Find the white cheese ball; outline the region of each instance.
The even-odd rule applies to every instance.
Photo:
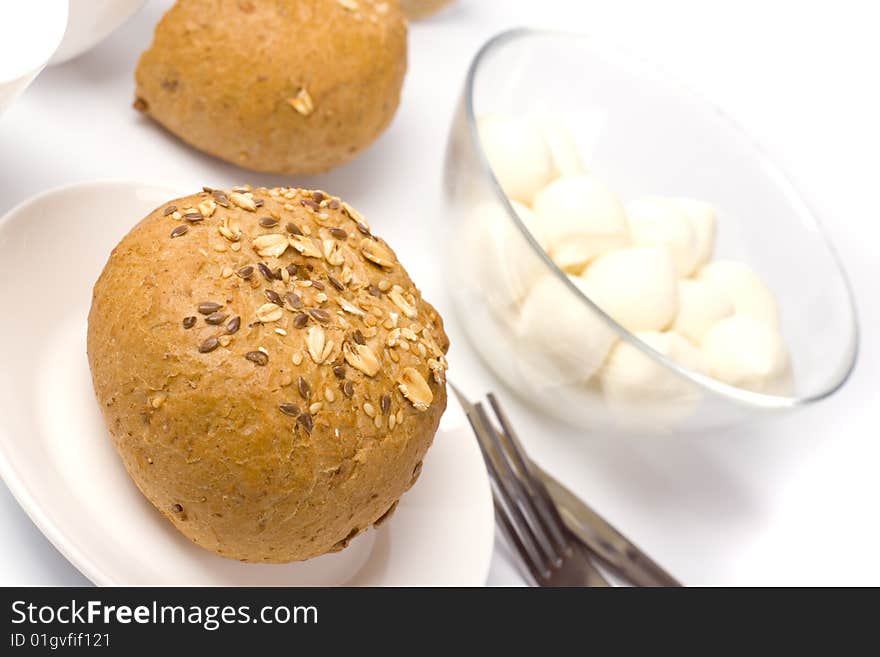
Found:
[[[673,322],[678,312],[678,281],[674,263],[667,247],[642,246],[617,250],[602,256],[589,266],[582,276],[592,294],[594,302],[626,329],[633,332],[665,329]]]
[[[552,157],[542,132],[535,122],[522,118],[512,116],[492,114],[480,118],[478,122],[481,143],[494,173],[505,194],[512,199],[530,205],[536,193],[548,183],[556,175]]]
[[[466,226],[466,256],[462,261],[470,270],[467,278],[484,294],[494,308],[501,309],[512,306],[522,301],[530,288],[546,269],[545,263],[539,258],[503,207],[496,203],[487,202],[475,207],[471,213]],[[527,207],[516,201],[511,201],[511,205],[536,240],[545,248],[540,223],[534,213]]]
[[[679,421],[691,414],[703,396],[699,386],[679,375],[629,343],[621,341],[613,349],[598,376],[603,396],[611,411],[631,424],[647,426],[664,427]],[[658,352],[685,368],[700,373],[706,373],[701,352],[683,337],[675,332],[662,332],[650,331],[635,333],[636,337]]]
[[[715,324],[705,335],[702,342],[702,352],[709,375],[723,382],[742,388],[758,392],[770,392],[778,389],[781,383],[789,378],[790,363],[787,348],[778,331],[764,323],[743,315],[734,315]]]
[[[577,175],[557,179],[540,191],[534,199],[533,208],[540,218],[547,238],[550,255],[559,267],[571,273],[578,273],[592,260],[598,256],[627,245],[629,240],[625,211],[617,197],[600,181],[589,175]]]
[[[715,246],[717,227],[717,219],[714,207],[708,203],[694,199],[682,198],[677,198],[676,201],[691,223],[696,235],[696,257],[695,268],[703,267],[712,257]]]
[[[779,328],[779,310],[774,295],[757,274],[745,264],[731,261],[718,261],[707,264],[698,273],[698,279],[706,282],[723,292],[733,304],[735,314],[752,318],[772,328]]]
[[[583,163],[579,149],[573,137],[561,120],[555,120],[551,117],[542,117],[540,124],[548,147],[550,151],[556,175],[560,177],[577,175],[586,173],[586,168]]]
[[[679,310],[671,328],[686,338],[696,345],[700,344],[706,332],[716,323],[722,319],[733,315],[734,307],[725,293],[705,281],[688,279],[681,279],[679,283]]]
[[[520,357],[527,365],[526,371],[532,371],[549,383],[584,383],[598,370],[617,338],[605,320],[579,299],[556,276],[548,275],[538,281],[528,294],[522,309],[518,326],[519,347],[511,357]],[[569,277],[586,295],[593,296],[584,281],[576,277]]]
[[[692,222],[675,200],[664,198],[646,198],[627,203],[626,208],[629,228],[633,243],[643,244],[666,245],[670,250],[677,268],[679,277],[688,277],[694,272],[697,266],[699,254],[697,234]]]

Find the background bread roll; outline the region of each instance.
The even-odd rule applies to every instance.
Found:
[[[136,70],[136,106],[193,147],[252,170],[289,174],[314,174],[346,162],[371,143],[389,124],[397,108],[406,67],[407,47],[407,21],[396,2],[369,0],[179,0],[158,24],[151,47],[142,54]]]
[[[429,17],[447,5],[453,0],[400,0],[400,4],[407,17],[413,20],[417,20]]]
[[[179,530],[196,543],[225,556],[248,561],[281,562],[305,559],[344,547],[354,535],[385,517],[415,480],[446,404],[445,379],[447,340],[439,314],[420,295],[388,244],[372,235],[362,217],[350,206],[323,193],[291,189],[239,189],[230,191],[207,191],[169,202],[146,217],[114,249],[95,287],[88,329],[88,353],[95,390],[115,445],[138,488]]]

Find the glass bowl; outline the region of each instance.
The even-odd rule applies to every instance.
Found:
[[[762,414],[801,407],[830,396],[846,382],[859,351],[855,303],[846,275],[814,212],[762,150],[723,113],[641,59],[595,37],[520,29],[499,34],[483,46],[471,64],[448,141],[444,186],[449,222],[449,284],[456,313],[472,344],[494,373],[527,402],[576,426],[648,433],[701,430],[735,424]],[[758,392],[726,384],[665,355],[611,319],[545,253],[511,205],[493,173],[478,134],[477,118],[487,114],[526,116],[550,111],[571,130],[590,171],[625,200],[653,196],[691,197],[711,202],[719,217],[714,259],[739,260],[754,269],[774,292],[781,309],[780,330],[790,352],[791,372],[784,385]],[[523,309],[530,294],[544,299],[523,318]]]

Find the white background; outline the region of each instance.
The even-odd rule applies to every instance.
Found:
[[[441,241],[446,237],[443,217],[436,211],[445,134],[469,59],[483,41],[505,27],[536,24],[602,34],[653,59],[728,112],[761,142],[819,211],[850,273],[858,299],[863,340],[860,362],[850,384],[831,400],[796,414],[729,433],[649,442],[582,434],[549,422],[504,396],[532,454],[688,584],[880,584],[880,464],[880,364],[878,299],[880,226],[876,191],[880,177],[880,92],[876,81],[880,52],[874,3],[843,0],[832,2],[665,0],[462,0],[433,19],[410,27],[410,64],[401,109],[387,134],[354,162],[323,177],[294,181],[340,193],[364,211],[375,228],[392,242],[428,299],[446,309]],[[110,39],[77,60],[44,72],[16,106],[0,117],[0,212],[49,187],[80,180],[121,176],[189,187],[291,181],[251,174],[193,152],[131,111],[133,67],[167,1],[154,0]],[[81,584],[86,582],[46,541],[0,485],[0,584]],[[451,320],[454,374],[472,393],[498,388],[476,360]],[[498,544],[489,584],[521,583]]]

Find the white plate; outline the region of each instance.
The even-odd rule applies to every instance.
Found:
[[[428,457],[418,484],[402,498],[395,515],[378,529],[364,533],[345,551],[304,562],[284,565],[246,564],[228,560],[196,547],[174,529],[136,490],[115,452],[94,399],[85,351],[86,321],[93,285],[113,247],[138,219],[179,193],[170,188],[123,182],[93,182],[55,189],[23,203],[0,220],[0,306],[3,310],[0,359],[0,473],[23,508],[58,549],[93,582],[102,585],[450,585],[477,586],[485,584],[494,541],[493,511],[488,481],[476,443],[460,422],[460,409],[449,408]]]

